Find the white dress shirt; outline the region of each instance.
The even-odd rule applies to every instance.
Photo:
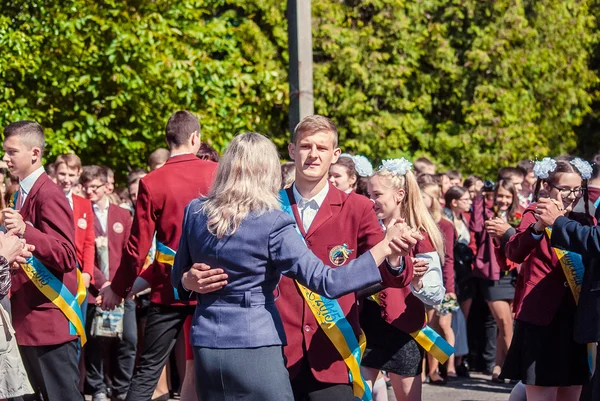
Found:
[[[72,210],[73,210],[73,193],[71,189],[66,195],[66,197]]]
[[[329,183],[327,183],[324,188],[311,199],[304,198],[297,190],[295,184],[292,186],[293,194],[295,199],[305,232],[308,232],[311,225],[319,209],[323,203],[329,191]]]
[[[24,204],[27,197],[33,186],[37,180],[45,171],[42,165],[29,175],[20,181],[20,188],[19,190],[21,198],[21,205]]]
[[[97,203],[93,203],[93,209],[95,214],[99,221],[104,232],[108,234],[107,223],[108,225],[108,211],[110,203],[109,204],[108,199],[106,199],[106,205],[104,209],[100,208]]]

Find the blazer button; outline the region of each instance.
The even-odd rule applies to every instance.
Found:
[[[383,291],[380,295],[380,298],[386,298],[386,295],[388,295],[384,292]]]
[[[569,286],[568,282],[566,280],[564,283],[564,287],[568,288]]]
[[[383,311],[382,316],[384,319],[388,317],[388,315],[385,311],[384,313]]]
[[[311,327],[309,325],[305,325],[304,329],[306,332],[310,332],[311,331]]]

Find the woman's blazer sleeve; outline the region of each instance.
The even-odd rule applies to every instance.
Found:
[[[180,299],[189,299],[190,292],[184,288],[181,281],[184,273],[190,270],[192,263],[188,239],[189,233],[189,224],[188,220],[189,216],[189,211],[193,204],[193,200],[185,209],[182,227],[182,231],[171,274],[171,283],[178,292]]]
[[[294,219],[287,215],[282,214],[275,219],[269,235],[269,258],[278,270],[284,275],[297,280],[301,284],[316,292],[329,298],[337,298],[348,293],[354,292],[362,288],[381,282],[381,274],[370,252],[365,253],[348,264],[337,268],[332,268],[326,265],[307,248],[296,227]]]

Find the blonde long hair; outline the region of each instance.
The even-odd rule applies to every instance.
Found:
[[[279,156],[273,143],[261,134],[251,132],[238,135],[231,141],[220,160],[213,186],[201,209],[207,215],[207,225],[210,232],[219,238],[235,233],[244,219],[252,212],[257,212],[261,213],[280,208],[280,201],[278,193],[281,185],[281,177]]]
[[[420,189],[415,176],[412,171],[407,170],[404,175],[385,168],[381,166],[373,175],[386,178],[395,190],[405,190],[405,197],[399,206],[401,216],[410,227],[426,231],[428,234],[443,264],[445,251],[443,237],[437,224],[425,204],[422,198]]]

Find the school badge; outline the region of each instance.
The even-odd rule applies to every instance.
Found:
[[[116,232],[118,234],[122,233],[124,229],[123,225],[119,222],[115,222],[117,223],[114,223],[113,228],[114,232]]]
[[[79,218],[77,224],[77,226],[81,229],[85,230],[87,227],[87,220],[86,222],[85,218]]]
[[[329,258],[332,263],[336,266],[340,266],[344,264],[349,258],[350,254],[354,251],[348,248],[347,244],[342,245],[338,245],[332,248],[329,253]]]

